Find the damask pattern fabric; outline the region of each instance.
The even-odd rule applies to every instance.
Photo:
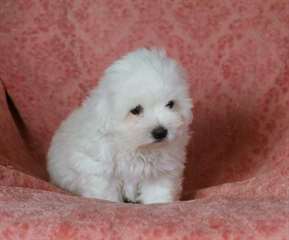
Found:
[[[229,1],[215,0],[146,1],[64,0],[1,0],[0,5],[0,221],[0,239],[211,239],[287,239],[289,235],[289,31],[289,2],[285,0],[245,0]],[[186,68],[191,87],[191,93],[195,103],[192,141],[189,145],[184,186],[183,200],[172,204],[140,205],[113,203],[74,196],[49,184],[45,170],[45,155],[54,131],[71,110],[78,106],[91,88],[96,85],[106,67],[123,54],[138,47],[163,47]]]

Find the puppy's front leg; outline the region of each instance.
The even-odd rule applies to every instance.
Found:
[[[178,200],[181,189],[181,183],[180,179],[173,178],[169,177],[162,177],[161,179],[157,178],[158,179],[147,179],[143,181],[140,187],[140,195],[138,200],[143,203],[145,204],[158,203],[165,203],[172,202]]]
[[[121,202],[122,198],[119,187],[118,182],[112,178],[107,178],[103,176],[99,176],[94,175],[90,176],[86,176],[84,180],[86,184],[80,184],[79,189],[78,187],[80,195],[85,196],[83,197],[102,199],[115,202]]]

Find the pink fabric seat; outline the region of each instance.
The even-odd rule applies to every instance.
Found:
[[[97,1],[1,0],[0,5],[0,221],[0,239],[203,239],[289,239],[289,29],[289,2],[285,0],[270,0],[210,1],[202,0],[180,1],[116,1]],[[179,60],[187,70],[195,105],[194,109],[195,119],[192,127],[194,134],[188,149],[188,160],[184,185],[183,201],[170,204],[148,205],[138,205],[114,203],[74,196],[55,187],[48,183],[45,168],[45,156],[52,134],[63,118],[81,102],[91,88],[96,85],[104,69],[119,56],[133,49],[144,46],[157,46],[166,48],[171,56]]]

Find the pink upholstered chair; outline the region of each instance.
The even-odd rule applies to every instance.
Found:
[[[139,0],[114,1],[97,0],[1,0],[0,5],[0,215],[0,239],[225,239],[289,239],[289,4],[288,0],[242,0],[230,1],[214,0],[167,1]],[[96,85],[104,69],[119,56],[134,48],[155,46],[164,48],[186,68],[191,84],[191,93],[195,103],[192,141],[189,146],[183,200],[172,204],[140,205],[114,203],[72,196],[48,183],[45,168],[45,156],[52,134],[63,118],[80,103],[92,87]]]

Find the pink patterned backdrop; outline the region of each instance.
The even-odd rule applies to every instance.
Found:
[[[120,239],[226,239],[288,239],[289,233],[289,27],[289,0],[214,0],[147,1],[137,0],[113,1],[97,0],[1,0],[0,7],[0,140],[0,239],[51,239]],[[143,46],[156,46],[166,48],[169,54],[183,64],[188,74],[195,105],[194,110],[193,137],[188,149],[188,161],[183,196],[187,201],[164,205],[150,206],[115,204],[69,196],[46,182],[45,155],[54,130],[70,111],[75,108],[96,84],[105,68],[117,58],[128,51]]]

